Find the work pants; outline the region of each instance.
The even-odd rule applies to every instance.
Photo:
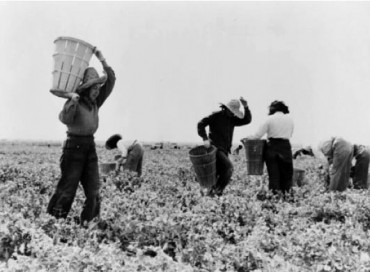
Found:
[[[292,188],[293,168],[293,162],[291,145],[289,140],[283,139],[272,139],[270,138],[266,144],[264,154],[264,158],[265,160],[269,178],[269,189],[273,191],[273,193],[277,193],[280,191],[284,193],[288,192]]]
[[[215,194],[222,195],[223,192],[225,188],[229,183],[231,179],[233,172],[233,166],[230,159],[228,158],[228,154],[224,151],[218,149],[216,152],[216,171],[217,181],[214,187]]]
[[[79,183],[81,182],[86,198],[81,215],[81,221],[90,221],[100,213],[100,199],[99,192],[100,186],[98,164],[98,158],[96,152],[94,140],[92,136],[85,137],[77,136],[69,136],[65,142],[64,142],[62,155],[60,159],[61,177],[57,185],[55,192],[50,201],[47,210],[48,213],[58,218],[66,218],[72,206]]]

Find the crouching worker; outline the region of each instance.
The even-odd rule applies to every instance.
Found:
[[[217,181],[214,187],[209,192],[210,196],[216,195],[221,196],[225,188],[228,184],[232,176],[233,170],[233,166],[231,161],[228,156],[232,145],[234,126],[242,126],[251,123],[251,113],[245,100],[241,97],[239,102],[239,100],[234,99],[226,104],[221,104],[221,110],[213,113],[199,121],[197,128],[199,136],[203,139],[204,145],[208,149],[212,144],[217,148],[216,157],[216,169]],[[244,114],[240,109],[240,101],[244,108]],[[207,135],[206,130],[207,125],[209,128],[209,136]]]
[[[120,152],[119,158],[116,160],[117,166],[116,170],[120,170],[120,169],[133,171],[138,173],[139,178],[142,174],[142,167],[143,161],[144,149],[141,143],[136,140],[132,141],[123,141],[122,136],[118,134],[115,134],[108,138],[105,144],[106,149],[111,150],[117,148]]]
[[[57,218],[66,218],[71,208],[80,181],[81,182],[86,198],[81,215],[81,222],[90,221],[100,213],[100,198],[99,194],[100,186],[98,164],[98,159],[95,147],[94,134],[97,130],[99,124],[98,111],[112,91],[116,80],[113,69],[109,67],[105,59],[100,51],[96,50],[95,55],[101,62],[106,75],[101,77],[93,67],[89,67],[85,70],[83,79],[81,84],[66,102],[59,116],[60,121],[67,126],[67,138],[64,142],[62,155],[60,159],[61,177],[52,196],[47,208],[47,212]]]
[[[350,176],[353,180],[353,187],[356,189],[367,189],[368,187],[367,181],[369,165],[370,155],[369,149],[361,145],[354,145],[340,137],[331,137],[331,138],[320,143],[318,148],[326,157],[330,166],[329,177],[330,178],[329,185],[329,190],[334,191],[342,191],[346,190],[349,184]],[[352,162],[355,158],[355,164],[352,168]]]

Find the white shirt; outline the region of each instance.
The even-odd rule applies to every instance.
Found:
[[[267,138],[277,138],[290,139],[292,136],[294,128],[294,124],[292,119],[289,114],[285,114],[281,112],[276,112],[275,114],[271,115],[268,116],[266,120],[259,128],[255,134],[247,138],[254,139],[260,139],[266,134],[267,134]]]
[[[134,142],[138,143],[138,141],[134,140],[127,140],[125,141],[121,140],[117,142],[117,148],[120,150],[122,158],[123,157],[127,157],[127,155],[129,147],[131,147]]]

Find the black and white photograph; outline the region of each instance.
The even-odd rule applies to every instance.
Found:
[[[370,196],[369,192],[370,134],[370,1],[0,1],[0,72],[1,76],[0,111],[0,271],[9,272],[125,272],[148,271],[163,272],[370,272]]]

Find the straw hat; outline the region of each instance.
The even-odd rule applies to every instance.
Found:
[[[244,117],[244,113],[240,110],[240,104],[239,100],[235,99],[231,99],[227,104],[222,104],[221,102],[221,105],[223,105],[229,109],[235,116],[241,119]]]
[[[99,75],[95,68],[91,67],[87,67],[89,68],[86,68],[82,82],[82,83],[77,89],[78,92],[87,89],[92,86],[96,84],[103,84],[107,80],[107,76],[105,75],[99,77]]]

